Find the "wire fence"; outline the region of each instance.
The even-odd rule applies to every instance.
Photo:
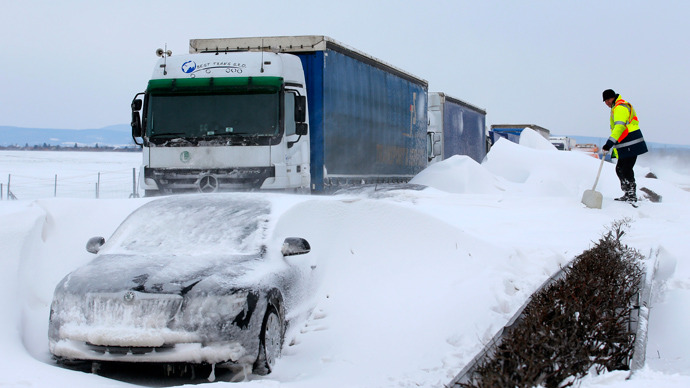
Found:
[[[78,176],[62,176],[55,174],[52,180],[41,177],[9,174],[6,183],[0,183],[0,199],[16,200],[21,199],[36,199],[50,197],[89,198],[138,198],[137,170],[134,168],[128,171],[110,171]]]
[[[138,167],[141,162],[141,154],[114,152],[85,153],[79,152],[8,151],[0,153],[0,200],[31,200],[45,198],[93,198],[110,199],[139,197],[138,186]]]

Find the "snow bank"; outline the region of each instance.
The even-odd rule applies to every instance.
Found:
[[[448,192],[453,193],[490,194],[501,193],[504,189],[502,180],[498,178],[489,172],[481,165],[468,156],[455,155],[443,161],[434,164],[422,171],[410,181],[410,183],[424,185]]]
[[[690,347],[690,340],[676,334],[687,332],[690,274],[688,259],[690,223],[689,193],[666,181],[638,177],[639,186],[647,186],[663,195],[663,203],[642,202],[638,209],[612,200],[620,191],[613,164],[605,163],[597,190],[604,194],[603,209],[589,209],[580,203],[582,192],[592,186],[600,161],[583,154],[549,149],[541,140],[526,133],[522,146],[501,139],[490,151],[484,163],[478,164],[465,157],[454,157],[427,168],[412,181],[431,187],[424,190],[405,190],[331,196],[299,196],[259,194],[272,203],[273,239],[278,241],[288,235],[308,238],[313,253],[284,260],[311,260],[324,283],[312,292],[314,301],[299,307],[304,318],[290,327],[283,357],[278,360],[275,372],[265,377],[253,377],[232,387],[339,387],[444,386],[474,356],[543,281],[596,240],[611,222],[628,216],[633,223],[624,241],[649,256],[660,255],[664,277],[656,289],[656,305],[651,308],[648,352],[661,361],[652,369],[644,369],[627,382],[622,371],[587,379],[582,386],[630,387],[656,385],[683,387],[690,385],[688,356],[675,354],[668,344],[674,341],[678,349]],[[91,200],[75,199],[47,199],[36,201],[0,201],[1,289],[5,297],[0,301],[3,317],[0,321],[1,363],[5,366],[0,385],[43,385],[48,380],[52,386],[122,386],[126,383],[54,367],[47,350],[47,323],[53,288],[64,275],[94,257],[84,250],[87,239],[97,235],[108,237],[129,213],[150,199]],[[664,308],[663,320],[655,320],[655,308]]]

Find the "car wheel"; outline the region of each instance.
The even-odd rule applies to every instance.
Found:
[[[276,358],[280,357],[284,336],[284,324],[279,314],[273,306],[269,306],[264,318],[260,335],[260,343],[258,356],[253,368],[253,372],[258,375],[266,375],[270,373],[275,363]]]

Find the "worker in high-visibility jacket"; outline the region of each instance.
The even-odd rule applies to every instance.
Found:
[[[636,190],[636,184],[633,169],[638,156],[647,152],[648,150],[641,131],[639,127],[639,121],[636,113],[631,104],[621,98],[619,94],[615,93],[612,89],[608,89],[603,92],[603,101],[611,110],[610,121],[611,135],[605,144],[602,148],[606,152],[613,148],[612,157],[617,157],[616,172],[620,182],[624,195],[616,200],[629,202],[633,203],[637,201]]]

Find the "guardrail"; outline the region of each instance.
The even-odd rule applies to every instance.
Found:
[[[535,295],[539,293],[544,289],[566,275],[566,270],[572,266],[574,259],[543,283],[525,302],[515,313],[504,327],[499,330],[485,346],[482,351],[477,354],[456,376],[447,386],[452,388],[461,387],[465,384],[469,383],[471,377],[477,368],[486,360],[491,357],[502,342],[504,337],[509,333],[514,326],[518,324],[523,317],[523,313],[525,309],[530,303]]]
[[[636,309],[632,310],[637,314],[631,320],[636,326],[634,330],[636,334],[633,353],[630,363],[630,376],[643,367],[646,360],[646,350],[648,329],[649,311],[651,304],[652,292],[654,280],[658,267],[658,252],[651,250],[649,257],[654,259],[652,268],[647,270],[642,281],[642,286],[638,298]]]

